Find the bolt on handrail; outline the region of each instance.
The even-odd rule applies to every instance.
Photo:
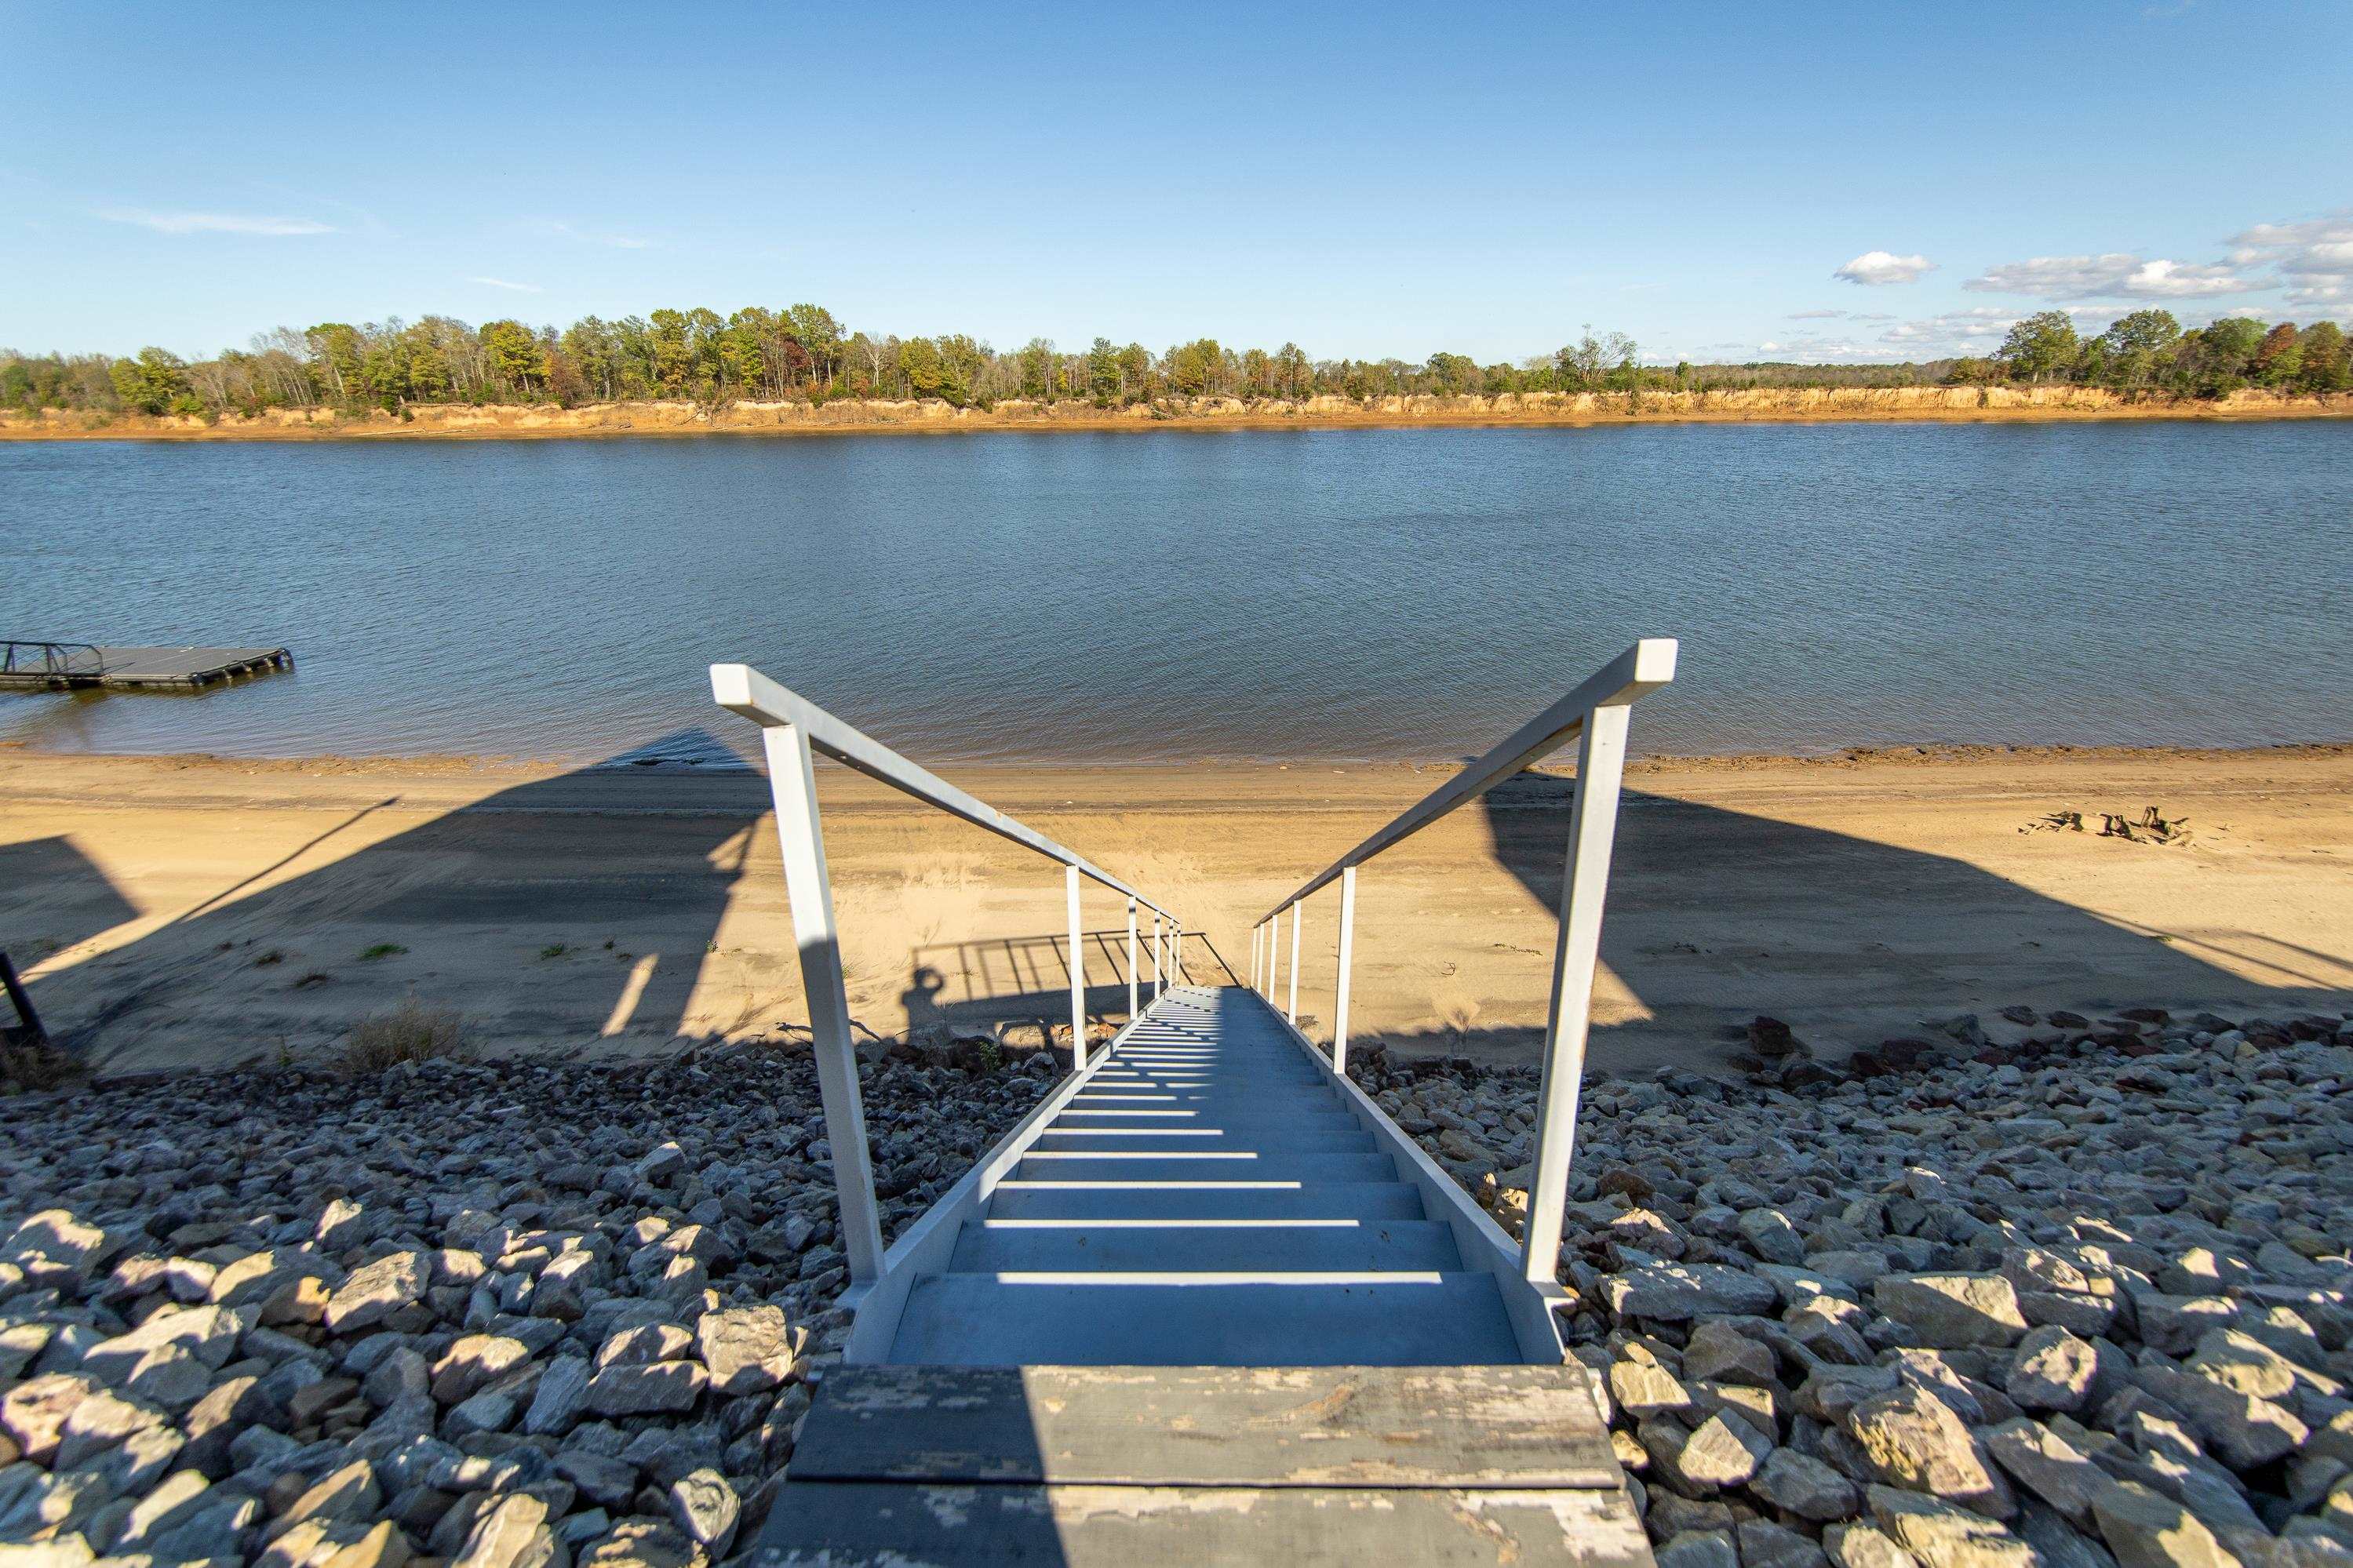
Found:
[[[1535,1164],[1521,1260],[1527,1279],[1549,1283],[1556,1277],[1587,1041],[1593,984],[1631,703],[1674,679],[1679,645],[1672,638],[1644,638],[1268,910],[1252,927],[1251,984],[1272,1007],[1281,964],[1280,920],[1286,908],[1292,916],[1289,991],[1282,1012],[1296,1030],[1303,903],[1337,878],[1341,885],[1331,1071],[1345,1075],[1357,867],[1493,789],[1577,737],[1577,775],[1544,1052]]]
[[[714,664],[709,668],[714,701],[761,727],[810,1021],[813,1047],[852,1289],[863,1289],[879,1277],[884,1256],[870,1147],[863,1119],[836,917],[823,846],[813,769],[814,753],[823,753],[881,783],[1063,865],[1071,947],[1070,972],[1074,1074],[1087,1068],[1082,879],[1089,879],[1126,897],[1130,1013],[1138,1008],[1138,906],[1153,910],[1154,996],[1162,993],[1164,921],[1172,977],[1182,984],[1184,925],[1168,909],[1067,848],[984,803],[744,664]]]

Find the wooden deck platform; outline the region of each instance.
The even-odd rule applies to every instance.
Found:
[[[56,690],[83,689],[197,689],[232,679],[292,668],[292,657],[288,647],[96,647],[96,661],[78,658],[67,668],[0,668],[0,689]]]

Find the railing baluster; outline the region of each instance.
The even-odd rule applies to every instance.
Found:
[[[1153,992],[1155,1002],[1161,998],[1164,989],[1163,966],[1163,922],[1161,915],[1155,910],[1154,917],[1153,953],[1154,983]]]
[[[1529,1279],[1550,1282],[1557,1274],[1568,1173],[1572,1163],[1600,930],[1615,830],[1630,717],[1625,702],[1598,707],[1588,715],[1580,740],[1540,1090],[1536,1144],[1525,1236],[1522,1265]]]
[[[1343,871],[1336,963],[1337,967],[1332,1056],[1333,1072],[1345,1075],[1354,908],[1357,868],[1351,865]]]
[[[842,1244],[853,1286],[866,1286],[879,1276],[883,1247],[849,1020],[837,922],[823,847],[809,738],[798,724],[763,728],[791,913],[810,1019],[814,1057],[839,1204]]]
[[[1066,894],[1071,941],[1070,983],[1073,1041],[1073,1071],[1084,1071],[1087,1065],[1086,1016],[1081,879],[1076,867],[1066,868]]]
[[[1131,896],[1126,904],[1127,928],[1126,957],[1128,1000],[1128,1016],[1132,1021],[1139,1012],[1138,922],[1136,900]]]
[[[1302,904],[1295,900],[1292,906],[1293,916],[1287,1017],[1292,1023],[1296,1024],[1301,950]]]

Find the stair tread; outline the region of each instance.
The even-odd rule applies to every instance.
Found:
[[[1059,1568],[1138,1568],[1150,1563],[1282,1563],[1299,1568],[1356,1568],[1379,1561],[1443,1565],[1516,1563],[1521,1568],[1651,1568],[1651,1558],[1639,1517],[1622,1489],[1153,1488],[796,1481],[781,1489],[755,1549],[734,1561],[747,1568],[903,1568],[907,1564],[1050,1564]]]
[[[1124,1222],[1098,1218],[1066,1222],[987,1220],[965,1225],[950,1268],[960,1272],[1096,1269],[1274,1270],[1460,1270],[1462,1261],[1450,1226],[1430,1220],[1183,1221],[1147,1219]]]
[[[1279,1283],[1253,1275],[1240,1282],[1130,1283],[1116,1276],[1052,1276],[1035,1283],[999,1275],[950,1273],[918,1279],[909,1292],[892,1356],[893,1362],[955,1365],[1089,1364],[1190,1365],[1419,1365],[1519,1363],[1520,1352],[1492,1275],[1461,1273],[1361,1276],[1343,1284],[1310,1273]]]
[[[1167,1182],[1111,1181],[1060,1184],[1050,1178],[1045,1182],[1014,1181],[998,1184],[990,1202],[988,1217],[1286,1217],[1426,1218],[1419,1192],[1400,1182],[1308,1183],[1273,1179],[1252,1182],[1216,1178]]]
[[[1562,1365],[1268,1368],[836,1366],[818,1386],[790,1471],[794,1479],[888,1480],[1182,1485],[1614,1487],[1619,1472],[1586,1368],[1573,1361]]]

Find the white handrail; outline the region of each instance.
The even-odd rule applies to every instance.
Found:
[[[1576,736],[1579,748],[1544,1054],[1535,1151],[1521,1263],[1527,1279],[1549,1285],[1556,1272],[1589,1023],[1590,1006],[1631,703],[1674,679],[1678,648],[1675,639],[1646,637],[1267,910],[1252,929],[1252,984],[1274,1006],[1281,914],[1288,908],[1293,921],[1288,998],[1277,1010],[1296,1026],[1303,901],[1337,878],[1342,883],[1331,1071],[1345,1078],[1356,870],[1365,862],[1513,777]],[[1265,936],[1265,962],[1259,960],[1261,932]]]
[[[710,669],[714,700],[721,706],[765,727],[793,726],[803,729],[812,748],[869,776],[1071,868],[1095,882],[1135,900],[1173,920],[1176,918],[1163,906],[1067,848],[994,809],[745,664],[714,664]]]
[[[1567,695],[1558,700],[1270,909],[1262,921],[1311,896],[1350,867],[1358,866],[1470,802],[1558,749],[1581,729],[1588,713],[1599,707],[1626,705],[1673,679],[1679,646],[1674,638],[1642,638]]]
[[[1082,877],[1127,897],[1131,1023],[1135,1008],[1135,908],[1140,903],[1155,911],[1155,961],[1162,918],[1172,929],[1176,973],[1182,976],[1184,924],[1163,906],[1063,847],[965,793],[744,664],[716,664],[709,668],[714,701],[761,726],[803,979],[827,1136],[835,1174],[843,1247],[851,1280],[843,1300],[854,1303],[878,1279],[886,1258],[860,1090],[835,910],[826,862],[813,769],[814,753],[821,752],[915,798],[1064,865],[1071,946],[1070,980],[1074,1076],[1088,1068],[1082,897]]]

